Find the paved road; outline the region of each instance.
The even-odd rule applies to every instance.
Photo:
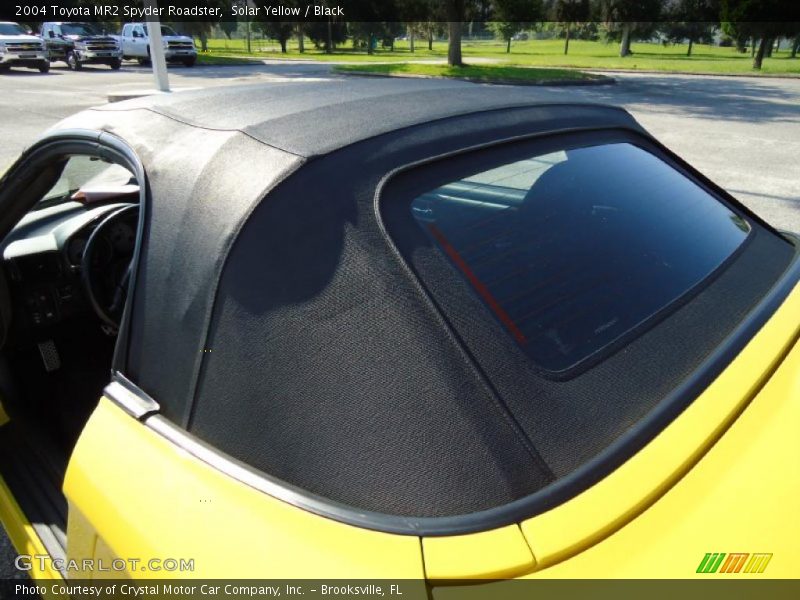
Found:
[[[773,225],[800,232],[800,80],[627,74],[615,74],[619,85],[598,87],[529,88],[532,98],[585,98],[624,106],[648,129],[674,151],[732,193]],[[55,66],[47,76],[21,70],[0,77],[0,172],[4,171],[22,150],[47,128],[62,118],[87,107],[104,103],[109,91],[152,87],[150,70],[126,65],[120,72],[113,72],[104,67],[90,68],[76,74]],[[171,68],[172,86],[178,88],[214,86],[253,81],[322,79],[335,77],[326,63],[272,63],[257,66]],[[10,552],[6,540],[0,538],[0,563],[8,567]]]
[[[615,74],[619,85],[597,87],[529,88],[532,97],[574,98],[580,97],[623,106],[664,143],[776,226],[800,231],[800,79],[771,79],[634,74]],[[1,173],[37,135],[60,119],[89,106],[104,103],[108,92],[153,86],[149,69],[126,65],[120,72],[113,72],[105,67],[87,67],[78,74],[56,66],[46,77],[32,71],[19,70],[0,77],[0,167]],[[177,88],[214,86],[242,82],[333,78],[328,64],[297,62],[291,63],[268,62],[258,66],[170,68],[172,86]]]

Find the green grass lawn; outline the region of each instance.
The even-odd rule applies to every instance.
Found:
[[[765,59],[761,73],[752,69],[752,60],[749,53],[742,54],[731,48],[695,44],[692,57],[686,56],[687,45],[632,44],[633,55],[625,58],[618,57],[618,44],[577,40],[571,41],[568,56],[563,54],[564,40],[551,40],[533,40],[513,42],[510,54],[506,52],[505,43],[500,41],[464,41],[463,46],[464,61],[469,64],[470,59],[486,59],[500,62],[506,65],[602,69],[641,70],[720,74],[755,74],[800,76],[800,58],[791,59],[786,48]],[[380,49],[370,56],[363,50],[354,50],[349,42],[330,54],[317,50],[310,41],[306,41],[306,53],[298,53],[296,40],[290,40],[287,54],[281,54],[279,45],[272,40],[252,39],[250,56],[261,58],[290,59],[305,59],[356,62],[403,62],[411,60],[445,60],[447,52],[447,41],[435,41],[432,50],[428,50],[426,41],[417,41],[415,53],[410,52],[408,41],[397,41],[394,51]],[[245,40],[211,39],[209,43],[209,54],[215,56],[247,56]]]
[[[598,80],[608,79],[602,76],[584,73],[578,70],[496,65],[469,65],[461,68],[448,66],[443,64],[393,63],[383,64],[338,65],[336,71],[347,73],[400,76],[418,76],[456,78],[461,78],[476,81],[504,83],[508,82],[521,83],[541,84],[551,82]]]

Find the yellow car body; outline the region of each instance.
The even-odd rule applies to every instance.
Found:
[[[518,577],[587,578],[710,578],[709,574],[695,572],[706,553],[735,552],[766,553],[772,556],[762,573],[718,573],[722,577],[796,578],[800,552],[800,516],[791,508],[800,494],[800,477],[787,477],[784,460],[800,455],[800,437],[794,435],[800,416],[800,349],[797,345],[800,293],[797,289],[733,363],[692,406],[637,455],[604,480],[562,506],[524,522],[478,534],[421,539],[370,531],[324,519],[242,484],[145,427],[106,399],[102,400],[80,440],[68,472],[65,489],[70,505],[68,558],[102,558],[107,565],[120,556],[194,558],[195,570],[180,576],[195,578],[252,578],[294,578],[411,579],[447,580]],[[3,522],[19,554],[46,554],[42,544],[4,485],[0,489]],[[99,575],[131,578],[164,576],[155,570],[142,574],[128,569]],[[31,570],[36,579],[60,578],[57,570],[50,568]],[[242,560],[242,556],[258,557],[257,568]],[[167,511],[152,498],[170,498]],[[122,508],[114,499],[119,495],[128,499]]]
[[[698,396],[641,448],[589,487],[541,513],[469,533],[433,535],[382,531],[319,514],[302,496],[269,480],[258,479],[244,464],[213,449],[164,418],[155,408],[138,406],[134,386],[118,380],[110,384],[82,432],[69,462],[63,488],[68,504],[66,560],[79,567],[92,558],[93,569],[70,570],[69,579],[139,579],[173,577],[184,579],[370,579],[423,581],[433,588],[433,597],[444,598],[453,593],[453,583],[467,584],[502,579],[644,578],[719,579],[793,578],[800,574],[800,472],[796,467],[800,451],[800,288],[795,287],[770,309],[771,313]],[[20,555],[48,555],[44,544],[5,483],[0,483],[0,518]],[[64,573],[49,560],[33,561],[29,574],[36,580],[58,580]],[[0,429],[10,422],[3,412]]]
[[[65,492],[70,502],[69,559],[103,558],[109,566],[114,557],[194,558],[195,570],[180,577],[215,578],[315,578],[456,580],[517,577],[588,578],[707,578],[713,575],[695,572],[706,553],[739,552],[772,554],[763,573],[717,573],[721,577],[793,578],[798,575],[800,518],[793,507],[800,494],[800,476],[787,476],[785,460],[800,455],[800,437],[794,435],[800,416],[800,348],[797,344],[800,316],[800,290],[796,288],[770,321],[717,380],[684,413],[633,458],[608,477],[564,505],[522,523],[471,535],[421,538],[380,533],[326,520],[240,483],[143,426],[107,399],[103,399],[81,438],[66,478]],[[42,548],[3,488],[4,523],[14,516],[19,528],[8,527],[20,553]],[[153,498],[170,498],[168,509],[153,502]],[[35,571],[36,577],[54,577],[53,570]],[[137,578],[142,574],[126,570],[124,577]],[[258,557],[255,567],[241,557]],[[151,570],[145,576],[164,576]],[[121,507],[116,498],[128,499]]]

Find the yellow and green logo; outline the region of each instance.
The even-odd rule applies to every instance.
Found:
[[[770,561],[773,555],[772,553],[706,553],[695,571],[698,573],[763,573]]]

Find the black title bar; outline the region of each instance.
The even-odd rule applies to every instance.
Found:
[[[425,2],[353,0],[158,0],[156,10],[145,0],[1,0],[0,5],[0,20],[24,23],[39,23],[47,21],[136,22],[156,18],[164,22],[230,22],[234,21],[313,22],[337,21],[342,22],[442,22],[453,20],[468,22],[483,22],[495,20],[532,23],[558,20],[552,11],[548,12],[547,3],[531,2],[528,9],[524,3],[518,3],[514,14],[500,14],[491,0],[476,0],[472,2],[441,0]],[[675,2],[663,0],[659,3],[640,3],[632,0],[628,8],[623,2],[610,12],[602,2],[592,2],[590,13],[579,20],[586,22],[644,22],[687,21],[704,22],[713,21],[795,23],[800,31],[800,0],[775,0],[745,11],[723,13],[723,9],[691,13],[675,13]],[[461,6],[454,13],[453,5]]]

